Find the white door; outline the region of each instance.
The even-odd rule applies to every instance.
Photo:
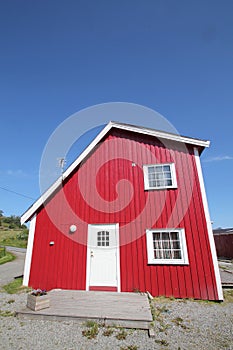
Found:
[[[87,259],[87,290],[114,290],[119,291],[120,287],[119,286],[119,243],[119,224],[104,224],[102,225],[88,225],[88,236]]]

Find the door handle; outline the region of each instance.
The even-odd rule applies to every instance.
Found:
[[[90,253],[91,257],[94,257],[94,252],[92,250]]]

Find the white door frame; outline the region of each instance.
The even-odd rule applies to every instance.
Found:
[[[117,244],[116,251],[116,263],[117,283],[117,292],[120,292],[121,290],[120,277],[120,256],[119,237],[119,223],[107,224],[106,223],[104,224],[88,224],[87,246],[87,252],[86,271],[86,291],[89,291],[90,281],[90,265],[91,253],[91,249],[89,245],[89,228],[93,226],[98,226],[101,228],[105,227],[103,226],[115,225],[116,233],[116,240]]]

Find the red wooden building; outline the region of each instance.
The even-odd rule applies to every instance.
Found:
[[[209,142],[151,129],[114,122],[110,122],[96,137],[68,169],[22,216],[22,223],[30,221],[29,237],[24,272],[24,285],[50,290],[55,288],[85,290],[126,291],[148,291],[154,296],[162,295],[183,298],[218,300],[223,299],[215,247],[205,191],[200,161],[200,156],[205,147],[209,147]]]

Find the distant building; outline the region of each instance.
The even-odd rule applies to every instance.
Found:
[[[216,247],[217,255],[220,258],[233,259],[233,228],[224,228],[226,229],[220,228],[218,228],[213,230],[214,238]]]

